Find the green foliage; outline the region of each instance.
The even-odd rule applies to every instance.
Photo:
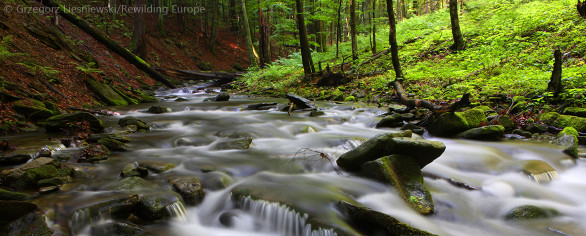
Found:
[[[50,83],[60,83],[60,81],[57,75],[62,72],[58,70],[47,66],[43,66],[37,65],[35,61],[29,60],[25,60],[24,62],[20,63],[16,63],[17,65],[21,65],[26,67],[30,72],[35,73],[35,74],[40,73],[46,77],[46,79],[48,79]]]
[[[103,71],[99,70],[97,64],[93,62],[89,62],[83,66],[77,66],[76,68],[86,74],[101,73],[103,73]]]
[[[0,45],[0,62],[3,62],[13,57],[22,55],[24,54],[18,53],[14,53],[10,52],[9,48],[13,46],[13,35],[8,35],[3,37],[1,42]]]

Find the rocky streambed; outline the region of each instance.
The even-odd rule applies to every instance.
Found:
[[[508,119],[485,107],[441,115],[424,129],[414,124],[426,116],[422,110],[412,110],[396,105],[387,111],[364,104],[326,102],[311,104],[301,98],[289,97],[293,108],[286,99],[253,98],[199,91],[192,87],[158,92],[159,103],[110,108],[114,116],[96,117],[87,113],[66,114],[49,118],[45,123],[45,131],[2,137],[19,149],[2,152],[0,201],[2,232],[8,235],[186,235],[456,235],[574,235],[586,231],[586,206],[582,198],[586,192],[584,159],[579,159],[585,148],[579,146],[580,134],[573,122],[560,134],[549,136],[548,123],[514,131]],[[545,114],[544,122],[564,122],[564,115]]]

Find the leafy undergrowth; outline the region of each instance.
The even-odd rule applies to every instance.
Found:
[[[477,0],[466,3],[460,14],[460,24],[468,45],[465,51],[455,53],[449,48],[453,44],[448,8],[431,14],[410,18],[398,24],[397,34],[407,90],[421,98],[443,100],[458,99],[463,93],[471,93],[473,101],[483,101],[496,95],[525,96],[539,102],[551,94],[545,93],[553,65],[553,50],[559,47],[564,56],[563,81],[566,91],[560,96],[574,105],[586,106],[586,70],[584,57],[586,53],[586,21],[577,14],[575,0],[528,1],[524,0]],[[360,100],[371,102],[385,102],[392,90],[387,84],[395,79],[389,54],[372,63],[360,67],[359,74],[387,68],[385,73],[375,76],[357,78],[342,87],[318,88],[313,85],[317,78],[304,78],[300,54],[294,54],[286,58],[278,60],[265,69],[252,68],[239,82],[250,94],[279,95],[289,92],[295,92],[301,95],[318,99],[351,100],[356,97]],[[337,59],[335,45],[329,47],[327,52],[311,54],[317,70],[318,64],[334,66],[349,61],[348,56],[352,54],[350,42],[340,43],[340,55]],[[371,56],[369,36],[363,35],[359,37],[360,59],[350,66],[355,66]],[[379,50],[388,48],[388,26],[377,32],[377,43]],[[347,66],[343,68],[347,72],[352,69]]]

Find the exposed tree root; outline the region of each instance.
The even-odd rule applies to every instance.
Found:
[[[399,81],[395,80],[392,83],[396,91],[399,98],[399,102],[404,105],[411,107],[422,107],[427,109],[435,113],[441,113],[453,111],[470,104],[469,98],[471,94],[464,94],[461,99],[451,104],[446,106],[442,106],[434,104],[426,100],[418,99],[409,99],[402,85]]]

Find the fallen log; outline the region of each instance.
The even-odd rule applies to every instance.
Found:
[[[168,69],[156,67],[154,69],[159,72],[165,75],[184,80],[212,80],[217,79],[230,82],[239,77],[243,75],[243,73],[238,73],[218,72],[214,72],[187,70]]]
[[[163,77],[163,75],[156,71],[147,63],[145,61],[117,43],[90,25],[85,21],[69,11],[69,10],[61,5],[56,3],[51,0],[41,0],[40,3],[53,9],[58,9],[58,13],[64,18],[79,28],[109,49],[123,57],[126,60],[147,74],[153,79],[162,83],[169,88],[176,88],[173,84]]]
[[[399,98],[399,102],[404,105],[411,107],[422,107],[427,109],[435,113],[442,113],[454,111],[462,107],[469,105],[470,103],[469,99],[470,95],[469,93],[464,94],[461,99],[451,104],[446,106],[442,106],[434,104],[426,100],[418,99],[409,99],[401,83],[397,80],[391,82],[396,91]]]

